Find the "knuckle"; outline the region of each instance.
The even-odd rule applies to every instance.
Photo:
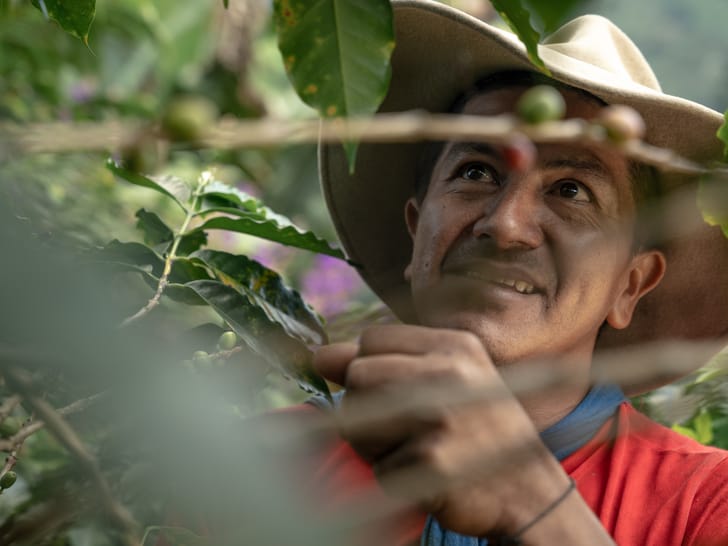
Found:
[[[362,358],[354,358],[348,366],[346,377],[346,388],[351,389],[361,388],[367,384],[368,374],[366,363]]]

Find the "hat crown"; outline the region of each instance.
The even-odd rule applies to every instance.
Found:
[[[585,15],[569,21],[544,40],[539,51],[547,65],[558,70],[568,67],[568,70],[597,78],[612,78],[621,84],[637,84],[659,92],[661,87],[654,73],[644,57],[633,42],[617,27],[610,20],[598,15]]]

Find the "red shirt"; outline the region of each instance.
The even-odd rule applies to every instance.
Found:
[[[563,468],[575,479],[579,492],[619,546],[728,546],[728,451],[704,446],[654,422],[638,412],[627,402],[620,406],[616,416],[605,424],[586,445],[562,461]],[[386,503],[386,496],[378,486],[371,468],[343,440],[335,439],[316,455],[314,480],[326,512],[354,505],[363,497]],[[396,545],[417,544],[425,521],[425,514],[407,513],[386,521],[362,525],[359,544]],[[306,411],[320,411],[310,406]]]

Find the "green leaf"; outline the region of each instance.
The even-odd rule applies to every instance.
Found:
[[[707,445],[711,443],[713,439],[712,419],[710,413],[706,410],[702,410],[693,420],[693,428],[695,431],[695,436],[698,442]]]
[[[526,47],[529,58],[533,64],[547,75],[551,74],[538,54],[538,44],[540,39],[540,35],[533,27],[530,20],[530,13],[524,6],[522,0],[491,0],[493,6],[515,34],[516,34]]]
[[[227,0],[223,0],[223,4],[225,9],[228,9],[229,5],[229,1]]]
[[[703,177],[699,183],[697,197],[697,203],[705,222],[712,226],[720,226],[725,236],[728,237],[728,178],[714,174]]]
[[[145,530],[141,546],[152,546],[159,542],[159,538],[163,537],[169,546],[210,546],[208,539],[197,535],[187,529],[179,527],[163,526],[148,526]]]
[[[237,218],[216,217],[206,221],[195,230],[221,229],[250,235],[269,240],[285,245],[335,257],[341,259],[345,259],[343,252],[339,249],[333,247],[325,240],[318,237],[312,232],[302,230],[292,225],[283,226],[275,220],[266,220],[254,215],[246,215],[239,211],[235,212],[241,215]],[[231,209],[231,213],[237,209]]]
[[[344,253],[339,249],[334,247],[327,241],[294,225],[287,217],[276,213],[257,199],[233,187],[221,182],[213,181],[205,186],[200,193],[204,200],[204,208],[195,216],[207,216],[213,214],[223,214],[237,218],[221,217],[211,218],[190,232],[209,229],[223,229],[260,237],[287,245],[344,259]]]
[[[160,252],[165,253],[169,250],[174,238],[174,233],[155,213],[149,212],[144,209],[141,209],[135,214],[138,219],[137,226],[144,232],[144,240],[146,244],[156,247]],[[185,256],[197,250],[202,246],[207,243],[207,234],[203,231],[195,231],[182,237],[178,246],[176,256]]]
[[[88,260],[116,271],[133,271],[141,274],[143,279],[152,289],[156,289],[164,269],[164,258],[153,249],[139,243],[124,243],[114,240],[104,247],[95,251],[88,256]],[[173,261],[169,278],[169,282],[163,294],[176,301],[192,305],[200,305],[204,303],[195,292],[184,284],[192,281],[211,278],[206,269],[197,263],[185,258],[179,257]]]
[[[214,250],[201,250],[191,255],[189,259],[194,262],[198,260],[210,269],[215,277],[224,284],[253,299],[266,313],[269,319],[278,323],[291,335],[306,343],[320,345],[326,342],[326,334],[317,315],[303,300],[298,292],[286,286],[278,273],[247,257]]]
[[[108,169],[117,176],[133,184],[154,190],[172,199],[181,207],[183,211],[188,211],[185,203],[189,201],[191,194],[189,187],[181,180],[177,178],[169,176],[157,177],[148,177],[125,169],[116,163],[110,158],[106,164]]]
[[[274,14],[279,46],[287,73],[299,97],[324,117],[365,116],[374,114],[386,95],[391,75],[390,57],[394,47],[393,15],[390,0],[310,0],[305,2],[293,0],[274,0]],[[351,171],[355,163],[357,143],[347,142],[345,147]]]
[[[144,240],[146,244],[154,246],[171,242],[174,238],[174,234],[170,228],[153,212],[149,212],[142,208],[135,213],[138,220],[136,225],[144,234]]]
[[[539,0],[526,0],[527,9],[541,21],[543,29],[545,33],[550,33],[554,31],[563,24],[577,5],[587,3],[583,0],[551,0],[547,1]]]
[[[724,121],[719,128],[716,135],[724,144],[723,158],[724,161],[728,162],[728,110],[726,110],[724,114]]]
[[[217,312],[249,347],[264,358],[274,367],[286,375],[293,377],[305,391],[320,393],[330,399],[330,393],[324,380],[316,373],[311,364],[312,355],[306,345],[299,340],[289,336],[281,325],[270,320],[265,311],[250,298],[241,294],[237,290],[218,281],[199,280],[188,283],[187,286],[191,288]]]
[[[33,5],[49,17],[57,21],[64,30],[70,34],[80,39],[88,46],[89,31],[95,15],[95,0],[32,0]]]
[[[201,190],[200,194],[206,202],[210,202],[216,205],[231,206],[252,212],[257,212],[263,209],[268,209],[256,198],[234,187],[219,181],[211,181]]]

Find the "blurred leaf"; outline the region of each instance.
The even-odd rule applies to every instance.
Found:
[[[40,1],[43,1],[49,17],[57,21],[66,32],[80,39],[88,46],[88,36],[90,27],[95,15],[95,0],[32,0],[32,4],[43,12]]]
[[[709,412],[703,409],[693,420],[693,427],[695,431],[697,441],[703,444],[707,445],[711,443],[713,439],[712,420]]]
[[[728,180],[725,176],[711,175],[703,178],[699,181],[697,197],[697,203],[705,222],[712,226],[720,226],[725,236],[728,237]]]
[[[550,0],[546,2],[539,0],[526,0],[526,4],[528,9],[532,14],[537,16],[542,22],[545,33],[551,33],[561,26],[577,5],[586,3],[585,0]]]
[[[530,13],[524,6],[522,0],[492,0],[492,4],[499,14],[526,47],[529,58],[536,67],[546,74],[550,74],[538,53],[538,44],[540,39],[540,35],[533,27],[530,20]]]
[[[195,230],[219,229],[251,235],[277,242],[281,244],[328,255],[336,258],[345,259],[343,252],[339,249],[332,247],[326,240],[319,238],[311,232],[305,231],[292,225],[283,226],[275,220],[261,218],[256,215],[247,215],[240,211],[234,212],[241,215],[237,218],[217,217],[206,221]]]
[[[223,0],[223,4],[225,9],[228,9],[229,5],[229,1],[227,0]]]
[[[697,441],[696,433],[691,428],[681,425],[677,424],[673,424],[671,427],[672,430],[690,438]]]
[[[716,134],[717,137],[723,142],[724,146],[723,156],[723,160],[728,162],[728,110],[726,110],[724,114],[724,121],[719,128]]]
[[[151,526],[146,528],[141,546],[154,546],[162,536],[170,546],[209,546],[209,541],[205,538],[199,536],[184,528],[178,527],[156,526]]]
[[[389,0],[315,0],[307,2],[294,2],[290,0],[274,0],[274,16],[280,49],[286,70],[300,98],[323,117],[366,116],[375,112],[386,94],[391,76],[390,58],[394,47],[393,14]],[[356,156],[356,143],[347,143],[345,147],[350,169],[353,169]]]
[[[133,184],[154,190],[173,199],[185,212],[187,209],[185,203],[189,200],[191,193],[187,185],[181,180],[177,178],[169,176],[159,177],[148,177],[125,169],[117,164],[110,158],[106,164],[108,169],[116,175]]]
[[[199,260],[212,270],[214,275],[223,283],[254,299],[257,304],[265,311],[269,319],[282,325],[289,335],[294,336],[305,342],[319,345],[326,342],[326,334],[316,314],[303,300],[298,292],[286,286],[278,273],[247,257],[214,250],[201,250],[190,256],[191,261]]]
[[[304,390],[321,394],[330,399],[330,394],[324,380],[316,374],[311,365],[311,352],[301,341],[289,336],[281,325],[270,320],[264,310],[252,299],[241,294],[233,288],[218,281],[192,281],[186,285],[192,289],[221,315],[235,332],[250,348],[263,357],[274,367],[286,375],[294,378]]]

